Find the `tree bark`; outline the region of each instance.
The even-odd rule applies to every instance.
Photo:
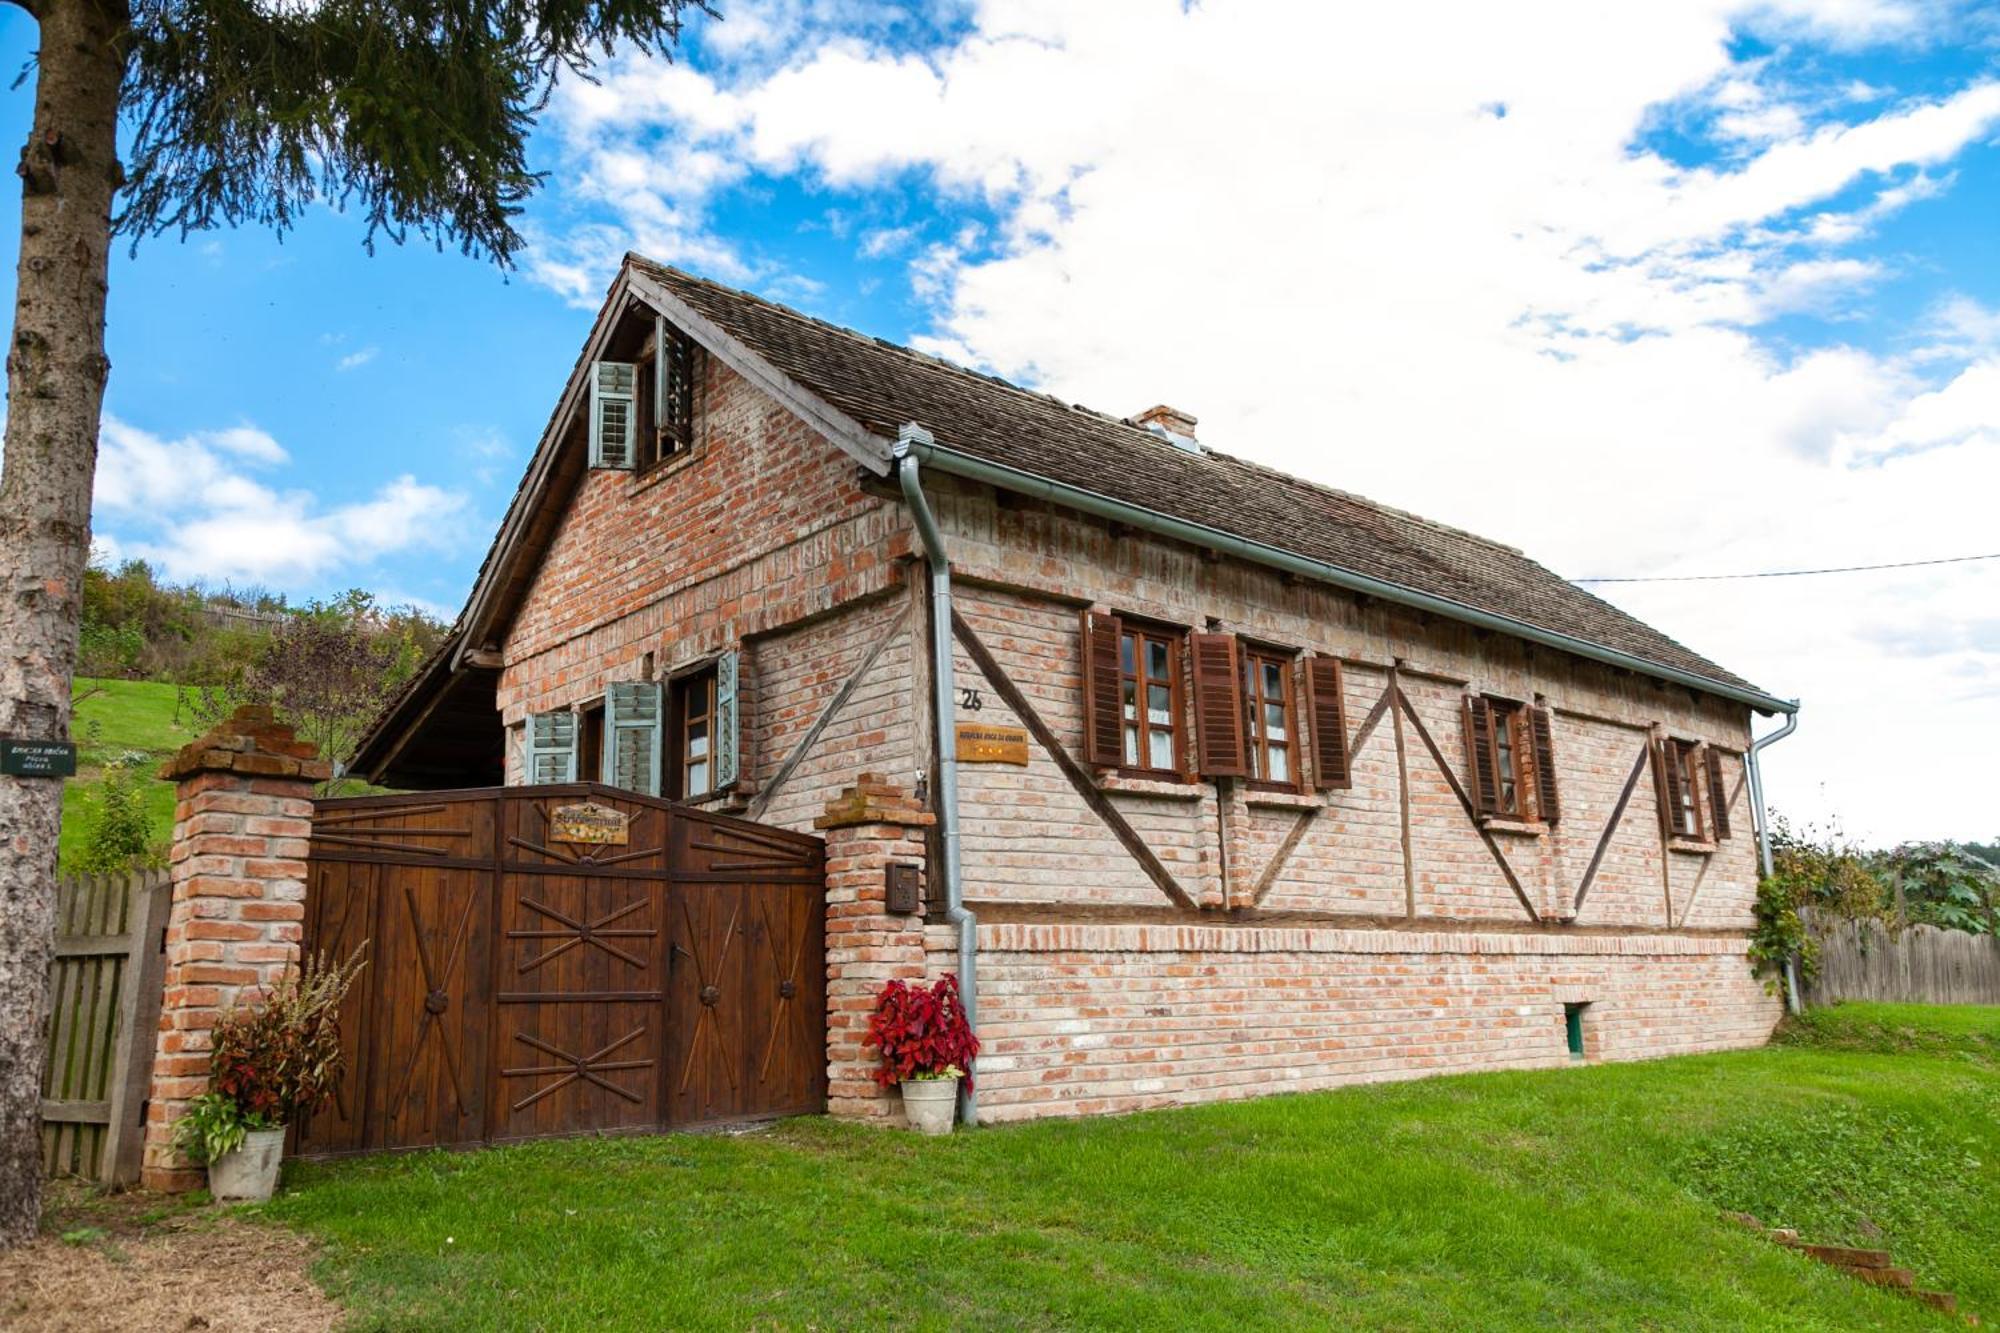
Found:
[[[0,494],[0,735],[41,740],[68,740],[101,402],[109,367],[104,339],[111,206],[121,179],[116,134],[128,15],[124,0],[42,0],[33,7],[41,25],[33,122],[18,168],[23,190],[14,328],[6,359],[8,403]],[[41,1193],[40,1081],[44,1065],[62,782],[54,780],[0,777],[0,1249],[32,1239],[38,1226]]]

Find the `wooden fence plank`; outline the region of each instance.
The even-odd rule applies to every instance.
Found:
[[[1802,914],[1820,953],[1819,975],[1806,985],[1808,1004],[1831,1004],[1845,999],[1950,1004],[2000,1004],[2000,939],[1920,925],[1892,934],[1881,922],[1822,918],[1810,912]]]
[[[120,1021],[123,1037],[109,1084],[109,1126],[98,1178],[109,1184],[136,1184],[142,1167],[146,1109],[163,995],[165,963],[165,931],[171,904],[171,883],[166,873],[158,873],[128,895],[125,926],[132,940],[132,953],[121,964],[122,986],[120,996]]]
[[[159,870],[135,874],[71,876],[57,882],[57,951],[51,962],[49,1040],[42,1081],[43,1165],[49,1174],[75,1174],[106,1183],[129,1183],[137,1179],[143,1138],[143,1103],[150,1076],[164,973],[161,940],[170,894],[169,876]]]

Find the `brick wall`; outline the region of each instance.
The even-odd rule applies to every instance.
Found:
[[[1621,1061],[1761,1044],[1779,1014],[1779,1005],[1749,973],[1741,940],[1644,935],[1600,936],[1214,926],[1020,924],[980,927],[981,1121],[1116,1112],[1480,1069],[1566,1066],[1563,1001],[1584,1001],[1586,1046],[1591,1060]],[[932,971],[951,965],[952,932],[931,928]]]
[[[148,1188],[178,1190],[197,1187],[202,1173],[173,1148],[173,1128],[190,1101],[208,1088],[212,1027],[235,1004],[254,1004],[297,958],[305,914],[306,872],[314,784],[331,776],[330,766],[263,707],[244,707],[205,736],[183,748],[160,772],[178,785],[171,867],[173,897],[166,933],[165,987],[149,1098],[142,1181]]]
[[[1382,698],[1393,666],[1418,722],[1404,721],[1400,750],[1393,716],[1384,716],[1355,753],[1353,790],[1296,796],[1243,792],[1238,783],[1171,785],[1106,781],[1111,799],[1197,902],[1278,913],[1522,925],[1539,920],[1662,931],[1748,931],[1755,888],[1755,841],[1740,755],[1724,756],[1735,833],[1708,851],[1669,850],[1661,836],[1651,770],[1643,771],[1615,826],[1610,816],[1644,742],[1665,731],[1738,751],[1749,742],[1748,709],[1627,673],[1250,567],[1024,502],[997,506],[987,494],[946,481],[935,500],[958,573],[959,608],[1038,712],[1076,754],[1082,749],[1079,611],[1085,603],[1182,626],[1220,628],[1281,648],[1335,654],[1345,659],[1349,728],[1357,730]],[[1037,756],[1026,770],[975,766],[962,774],[967,896],[976,908],[1076,904],[1156,909],[1167,901],[1053,767]],[[1490,849],[1452,792],[1446,769],[1462,781],[1466,766],[1461,701],[1469,690],[1544,702],[1552,711],[1564,817],[1544,833],[1494,832]],[[1017,722],[987,687],[982,721]],[[960,685],[986,685],[964,651],[958,653]],[[1574,904],[1593,857],[1599,861],[1579,914]],[[1411,808],[1407,863],[1401,809],[1406,784]]]
[[[646,474],[601,469],[585,475],[507,634],[497,701],[509,732],[507,781],[521,781],[520,723],[528,714],[596,700],[609,682],[644,679],[649,659],[655,679],[733,648],[743,653],[743,776],[749,787],[772,775],[863,654],[903,605],[911,534],[898,507],[861,489],[859,464],[710,356],[692,453]],[[796,794],[766,816],[784,827],[807,828],[830,792],[862,768],[912,772],[907,704],[908,641],[877,663],[845,729],[828,728],[824,757],[801,773]]]

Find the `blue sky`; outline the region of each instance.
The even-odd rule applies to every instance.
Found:
[[[550,410],[618,254],[630,246],[853,325],[1122,413],[1164,400],[1197,413],[1208,443],[1504,539],[1569,575],[1705,573],[1953,555],[1989,548],[2000,475],[2000,24],[1992,7],[1891,0],[1775,0],[1631,7],[1428,3],[1369,9],[1121,0],[1079,6],[1024,0],[917,7],[758,0],[696,23],[676,65],[618,57],[600,85],[563,88],[532,147],[550,182],[522,220],[533,242],[515,273],[418,245],[364,253],[359,222],[322,209],[281,241],[257,230],[149,240],[113,264],[107,421],[96,530],[107,552],[147,555],[175,576],[263,584],[303,599],[354,585],[455,612]],[[1979,765],[2000,730],[2000,571],[1991,565],[1833,581],[1619,587],[1606,594],[1770,689],[1807,700],[1801,736],[1771,754],[1779,803],[1872,837],[1994,834],[2000,817]],[[0,9],[0,56],[17,68],[33,48],[32,24]],[[31,88],[0,94],[0,135],[24,136]]]

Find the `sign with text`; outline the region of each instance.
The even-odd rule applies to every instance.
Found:
[[[560,806],[551,810],[549,838],[552,842],[586,845],[626,845],[629,841],[629,815],[614,808],[593,802]]]
[[[1028,734],[1024,727],[973,723],[958,723],[955,728],[956,744],[956,758],[963,763],[1003,764],[1024,767],[1029,763]]]
[[[73,776],[77,769],[77,754],[75,745],[68,742],[28,740],[0,737],[0,775],[8,776],[56,779]]]

